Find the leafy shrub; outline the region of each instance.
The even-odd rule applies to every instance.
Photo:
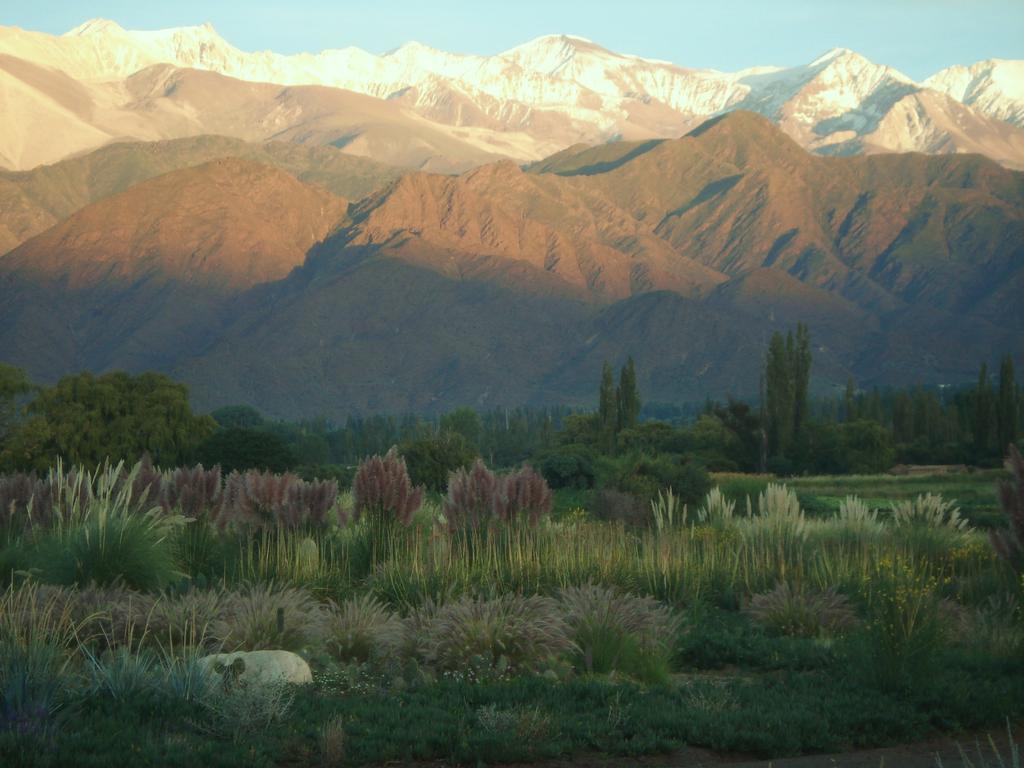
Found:
[[[361,461],[353,483],[354,514],[358,520],[363,514],[379,520],[394,522],[407,526],[412,524],[414,515],[422,505],[424,491],[422,487],[413,487],[404,459],[399,456],[397,449],[393,448],[384,456],[375,456]]]
[[[593,511],[594,517],[599,520],[622,523],[629,526],[646,526],[650,519],[650,510],[649,503],[634,495],[612,489],[603,489],[598,492]]]
[[[370,594],[343,602],[332,610],[325,623],[323,635],[326,649],[336,660],[346,662],[353,661],[366,662],[372,658],[386,656],[400,644],[403,628],[401,619]]]
[[[200,444],[195,452],[196,460],[206,466],[219,466],[224,473],[239,472],[254,470],[280,473],[289,471],[296,463],[295,457],[283,439],[274,433],[260,429],[238,428],[228,428],[218,430]]]
[[[527,464],[514,472],[500,477],[494,500],[494,513],[496,518],[506,523],[511,523],[524,516],[530,525],[536,525],[542,516],[550,515],[552,504],[552,493],[545,479]]]
[[[879,561],[871,578],[868,599],[868,617],[865,625],[871,662],[877,683],[886,690],[910,690],[928,680],[943,640],[940,603],[936,594],[937,582],[924,565],[901,556]]]
[[[747,616],[772,634],[806,637],[842,634],[856,624],[856,616],[846,597],[831,589],[822,592],[798,589],[793,589],[787,582],[780,582],[772,591],[752,596],[744,609]]]
[[[399,448],[400,455],[404,458],[411,481],[417,486],[423,486],[433,491],[443,492],[450,474],[458,469],[470,467],[478,454],[463,435],[452,431],[443,431],[439,436],[404,442]]]
[[[555,600],[539,596],[507,595],[490,600],[464,598],[441,607],[429,625],[426,659],[437,670],[450,672],[463,670],[467,665],[495,673],[535,670],[547,660],[571,648],[568,627]]]
[[[573,656],[576,667],[589,673],[622,672],[647,682],[663,681],[668,672],[671,655],[682,629],[681,618],[670,609],[651,598],[622,593],[614,588],[592,585],[561,589],[559,600],[564,610],[574,648]]]
[[[223,612],[212,628],[212,635],[227,652],[265,650],[300,651],[321,637],[326,617],[323,607],[305,590],[268,584],[253,584],[238,592],[225,596]]]
[[[568,488],[588,489],[594,487],[596,480],[596,473],[591,452],[582,448],[570,446],[546,452],[541,455],[538,464],[541,473],[553,489]]]
[[[664,454],[653,457],[644,456],[622,459],[609,484],[611,488],[637,496],[647,502],[655,498],[658,492],[671,488],[684,504],[693,505],[698,504],[711,487],[711,481],[705,469],[686,457]]]

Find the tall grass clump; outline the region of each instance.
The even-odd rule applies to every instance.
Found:
[[[553,496],[551,490],[543,476],[527,464],[519,469],[499,478],[494,499],[494,516],[506,524],[513,524],[523,518],[532,526],[537,525],[542,517],[550,515]]]
[[[678,614],[652,598],[633,595],[614,588],[590,584],[561,590],[559,596],[574,646],[572,653],[575,666],[582,672],[598,674],[620,672],[645,682],[662,682],[668,678],[674,648],[682,630],[682,621]]]
[[[715,486],[706,495],[702,506],[698,508],[697,517],[701,525],[707,525],[717,528],[724,528],[730,526],[734,519],[735,514],[736,502],[727,498],[719,486]]]
[[[743,611],[753,621],[772,634],[814,638],[825,635],[839,635],[851,629],[856,623],[856,613],[846,597],[832,588],[822,591],[794,588],[787,582],[780,582],[773,590],[752,596]]]
[[[428,625],[426,645],[426,661],[438,671],[457,674],[500,675],[536,670],[544,663],[571,648],[568,626],[557,602],[550,598],[538,596],[527,597],[509,594],[489,600],[466,597],[446,604],[439,609]]]
[[[878,562],[868,585],[866,635],[870,662],[878,685],[885,690],[906,691],[926,684],[937,660],[937,652],[942,648],[944,640],[940,599],[937,594],[938,581],[925,562],[898,555]]]
[[[51,527],[29,541],[29,569],[48,583],[70,585],[122,583],[138,590],[153,590],[161,588],[177,576],[171,539],[176,526],[184,522],[183,518],[164,515],[157,507],[139,508],[146,500],[133,497],[133,480],[139,470],[139,464],[125,476],[122,463],[93,473],[81,472],[64,475],[59,465],[55,475],[55,513]]]
[[[448,481],[448,491],[443,506],[443,514],[449,530],[453,532],[486,529],[492,524],[495,518],[496,501],[500,490],[498,476],[488,469],[482,460],[478,459],[469,469],[460,468],[450,474]]]
[[[1011,446],[1005,465],[1006,469],[1010,474],[1010,478],[1000,484],[999,493],[1000,503],[1008,527],[1004,530],[994,530],[990,532],[990,538],[993,548],[1000,557],[1013,567],[1018,574],[1024,573],[1024,458],[1016,446]]]
[[[211,627],[212,637],[227,651],[284,650],[296,652],[304,649],[318,641],[321,637],[326,617],[324,607],[306,590],[272,584],[252,584],[235,593],[226,596],[221,614]]]
[[[217,522],[222,528],[230,526],[249,529],[283,528],[288,529],[311,528],[322,529],[329,523],[329,514],[337,501],[338,487],[335,481],[305,481],[293,474],[278,474],[251,470],[244,473],[234,472],[228,476],[223,489],[223,499],[217,515]]]
[[[371,595],[363,595],[332,607],[324,623],[323,640],[326,649],[335,660],[346,662],[365,662],[390,655],[401,643],[403,635],[403,623],[397,615]]]

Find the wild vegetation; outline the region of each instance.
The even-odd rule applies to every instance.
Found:
[[[872,419],[822,420],[807,391],[810,340],[803,327],[771,343],[765,371],[765,408],[709,405],[691,425],[645,420],[633,362],[603,372],[595,413],[457,410],[432,421],[356,420],[335,432],[267,423],[249,408],[227,408],[209,417],[192,414],[185,390],[160,376],[83,375],[38,392],[16,369],[0,369],[0,450],[9,470],[0,476],[0,761],[5,765],[254,765],[536,761],[596,752],[624,756],[667,753],[685,746],[774,757],[878,746],[967,731],[998,730],[1024,717],[1024,463],[1007,422],[1013,369],[1004,365],[1003,408],[979,385],[969,397],[974,434],[986,424],[1009,443],[1005,468],[922,475],[801,475],[716,471],[800,465],[826,429],[839,430],[845,456],[856,452],[850,435],[868,434],[863,455],[892,428]],[[311,668],[312,684],[292,684],[246,675],[246,661],[222,653],[291,651]],[[333,449],[327,436],[351,446],[398,438],[349,466],[323,460]],[[297,467],[297,451],[320,458]]]

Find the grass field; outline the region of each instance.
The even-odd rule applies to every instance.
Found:
[[[1022,575],[993,551],[985,525],[997,523],[993,473],[931,478],[849,477],[795,479],[787,489],[763,477],[724,475],[699,510],[662,508],[641,526],[593,517],[594,492],[558,492],[553,513],[532,524],[486,516],[468,528],[456,503],[383,492],[387,503],[352,514],[365,490],[328,497],[329,486],[285,486],[270,475],[228,482],[236,508],[229,517],[209,474],[169,473],[158,482],[177,489],[178,506],[152,507],[133,495],[139,476],[109,473],[57,481],[48,512],[7,502],[0,556],[7,590],[0,595],[0,763],[6,766],[127,765],[301,766],[436,762],[472,764],[676,755],[686,750],[769,759],[880,747],[1004,727],[1024,717],[1024,628]],[[209,653],[261,649],[294,651],[312,668],[312,685],[230,683],[203,671],[198,659]],[[917,498],[937,491],[960,500],[963,517],[942,500]],[[17,498],[9,478],[0,491]]]

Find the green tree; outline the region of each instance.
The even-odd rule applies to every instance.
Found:
[[[12,435],[12,441],[22,453],[14,462],[50,463],[61,457],[75,465],[96,466],[107,460],[134,462],[147,452],[159,466],[175,466],[189,461],[196,446],[217,428],[212,418],[193,414],[189,404],[187,388],[160,374],[146,373],[134,377],[121,371],[97,377],[88,372],[62,378],[55,386],[42,389],[27,409],[30,418],[19,429],[29,431],[30,435]],[[23,453],[27,445],[31,447],[30,454]]]
[[[239,428],[221,429],[211,435],[198,446],[195,452],[196,460],[208,467],[220,466],[224,473],[254,469],[279,473],[292,469],[296,463],[295,457],[283,438],[273,433],[262,430]]]
[[[0,363],[0,449],[2,449],[14,424],[19,409],[18,404],[18,399],[32,391],[32,384],[24,370],[8,365]]]
[[[612,368],[606,360],[603,366],[601,383],[599,393],[599,402],[598,415],[600,438],[603,450],[609,453],[613,452],[615,443],[615,435],[618,425],[618,396],[614,381]]]
[[[857,418],[856,409],[856,392],[853,378],[850,376],[847,380],[844,396],[844,421],[852,421]]]
[[[220,427],[227,428],[257,429],[265,425],[265,420],[258,410],[248,405],[234,405],[220,408],[210,414]]]
[[[617,406],[617,427],[619,431],[633,427],[638,422],[642,404],[638,387],[634,362],[631,356],[620,371],[619,384],[616,394]]]
[[[461,435],[471,448],[478,451],[481,447],[482,421],[478,413],[473,408],[463,407],[443,415],[440,420],[440,432],[452,432]]]
[[[1005,452],[1008,446],[1015,443],[1017,436],[1018,412],[1018,396],[1012,356],[1008,354],[1001,363],[999,387],[997,401],[998,449],[1000,453]]]
[[[787,455],[792,442],[794,417],[794,389],[793,372],[790,366],[790,356],[785,339],[780,332],[775,332],[770,340],[765,367],[765,417],[768,440],[768,448],[770,457],[783,457]]]
[[[799,445],[803,445],[805,438],[804,432],[808,415],[808,402],[809,384],[812,361],[809,329],[804,323],[798,323],[797,327],[795,345],[791,349],[790,365],[793,372],[793,439]]]
[[[974,407],[972,431],[976,457],[980,459],[988,458],[991,453],[991,446],[993,439],[994,401],[988,373],[987,364],[983,363],[980,368],[978,380],[974,395]]]
[[[399,452],[406,462],[406,466],[411,480],[415,486],[422,485],[433,491],[443,492],[446,488],[449,474],[457,469],[471,466],[479,454],[460,433],[454,432],[444,432],[437,436],[413,440],[402,443],[399,447]]]

